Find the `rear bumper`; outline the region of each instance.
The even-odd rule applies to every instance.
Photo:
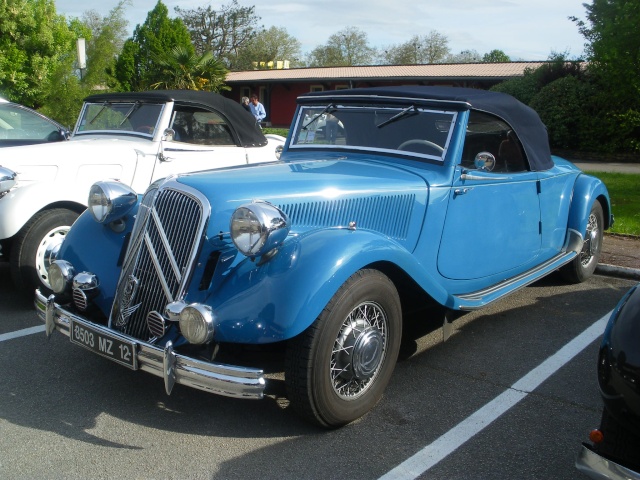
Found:
[[[583,444],[576,460],[576,468],[590,478],[600,480],[608,479],[615,480],[640,480],[640,472],[636,472],[603,457],[591,450],[588,445]]]
[[[166,389],[168,394],[176,383],[208,392],[225,396],[241,398],[259,399],[263,397],[265,386],[263,370],[206,362],[189,357],[174,352],[170,342],[164,349],[136,340],[136,345],[137,369],[141,370],[164,379]],[[37,289],[34,302],[37,314],[45,323],[47,337],[56,330],[68,337],[70,319],[114,338],[120,337],[129,341],[133,339],[120,335],[116,332],[101,325],[93,323],[55,303],[53,296],[46,298]]]

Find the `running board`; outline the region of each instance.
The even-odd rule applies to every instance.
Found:
[[[560,254],[533,269],[511,278],[505,280],[488,288],[467,294],[453,295],[454,306],[454,310],[472,311],[480,308],[538,280],[573,260],[577,255],[577,251],[568,251]]]

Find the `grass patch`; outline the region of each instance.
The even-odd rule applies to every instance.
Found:
[[[611,199],[612,209],[615,219],[614,226],[607,232],[614,233],[640,236],[640,175],[636,174],[597,172],[584,172],[602,180],[607,187]]]
[[[266,127],[264,128],[263,129],[263,133],[266,134],[273,134],[280,135],[284,137],[287,137],[289,129],[287,128],[278,128]]]

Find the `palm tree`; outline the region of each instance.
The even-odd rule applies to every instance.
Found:
[[[210,51],[199,56],[183,46],[176,46],[164,55],[155,55],[154,60],[161,68],[161,78],[150,86],[155,89],[161,88],[170,89],[205,90],[212,91],[229,90],[228,86],[224,85],[224,81],[228,72],[221,62],[214,58]]]

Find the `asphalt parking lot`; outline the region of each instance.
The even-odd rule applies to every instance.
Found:
[[[316,479],[428,478],[433,479],[572,479],[581,478],[572,464],[581,442],[598,422],[602,408],[594,372],[598,340],[608,313],[634,281],[598,276],[580,285],[568,286],[552,275],[485,309],[465,315],[454,322],[454,334],[443,344],[439,317],[433,313],[407,320],[401,359],[381,403],[363,419],[335,431],[324,431],[305,424],[292,413],[277,379],[263,401],[246,401],[223,398],[179,386],[167,397],[161,380],[143,373],[130,371],[73,345],[59,333],[47,340],[28,300],[22,299],[9,283],[7,267],[0,264],[0,360],[3,366],[0,406],[0,478],[22,479],[47,478]]]

